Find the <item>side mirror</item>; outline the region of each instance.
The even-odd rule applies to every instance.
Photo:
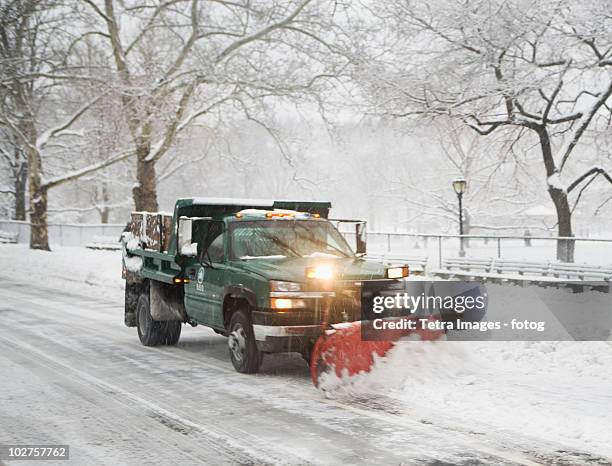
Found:
[[[356,254],[362,256],[366,254],[366,221],[360,222],[355,224]]]
[[[179,255],[195,257],[197,254],[197,243],[192,243],[192,232],[193,222],[191,218],[181,217],[180,216],[178,226],[178,251]]]

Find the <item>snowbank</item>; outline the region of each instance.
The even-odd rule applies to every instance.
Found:
[[[612,342],[486,342],[440,341],[436,342],[401,342],[394,347],[386,358],[378,360],[372,373],[357,375],[350,385],[337,386],[338,381],[331,377],[322,380],[322,388],[328,390],[328,396],[341,398],[354,396],[375,398],[381,394],[394,402],[401,401],[403,411],[410,413],[411,418],[421,419],[436,424],[455,423],[485,432],[489,429],[505,432],[511,437],[513,432],[561,444],[601,455],[612,456],[610,437],[612,430]]]
[[[36,281],[44,286],[81,293],[91,293],[111,299],[123,299],[124,282],[121,278],[121,251],[93,250],[80,247],[54,247],[52,252],[29,249],[26,245],[4,245],[0,246],[0,276],[5,275],[9,278],[14,278],[26,281]]]

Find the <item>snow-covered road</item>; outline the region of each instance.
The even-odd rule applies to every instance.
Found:
[[[0,443],[39,444],[69,444],[72,464],[510,464],[612,464],[612,460],[534,434],[526,435],[518,430],[503,430],[454,416],[443,417],[444,406],[424,406],[418,412],[398,398],[391,399],[382,391],[374,396],[352,396],[327,399],[311,385],[305,363],[298,356],[278,355],[266,358],[262,373],[254,376],[235,373],[227,355],[226,340],[205,329],[185,327],[178,347],[147,348],[140,345],[135,331],[122,325],[122,296],[114,286],[101,293],[91,285],[59,286],[52,280],[27,279],[14,275],[0,275]],[[609,399],[590,400],[609,411]],[[74,275],[66,278],[78,282]]]

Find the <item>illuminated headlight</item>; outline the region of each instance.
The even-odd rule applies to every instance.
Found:
[[[270,291],[275,292],[292,292],[301,291],[301,284],[294,282],[284,281],[270,280],[269,285],[270,283]]]
[[[303,299],[281,298],[271,298],[271,308],[274,309],[281,310],[292,309],[305,308],[306,304]]]
[[[408,266],[404,266],[402,267],[392,267],[387,269],[386,272],[387,278],[392,279],[398,279],[403,278],[408,276],[409,274]]]
[[[332,266],[328,264],[321,264],[316,266],[307,268],[306,271],[306,277],[309,279],[313,279],[328,280],[332,279],[334,275],[334,271]]]

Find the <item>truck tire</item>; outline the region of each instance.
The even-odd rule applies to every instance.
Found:
[[[162,343],[166,345],[173,346],[177,344],[179,340],[181,334],[182,324],[180,321],[166,321],[162,323]]]
[[[148,293],[141,293],[138,300],[137,311],[137,327],[139,339],[144,346],[156,346],[163,342],[162,339],[162,322],[157,322],[152,319],[150,312],[149,298]]]
[[[232,315],[229,328],[228,343],[231,361],[237,372],[249,374],[257,373],[260,367],[262,360],[262,353],[258,350],[255,339],[251,322],[247,314],[244,310],[238,310]]]

